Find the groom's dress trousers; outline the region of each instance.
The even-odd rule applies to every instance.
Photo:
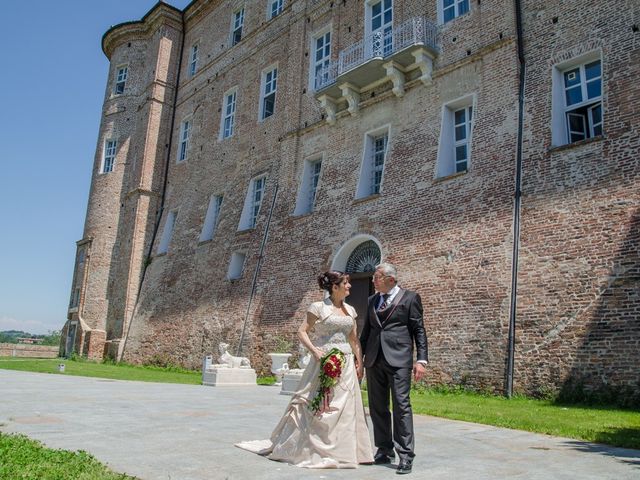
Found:
[[[412,410],[409,397],[414,356],[414,342],[416,347],[417,361],[427,362],[427,340],[422,317],[423,310],[420,297],[416,292],[400,289],[390,301],[376,294],[369,298],[367,316],[360,338],[366,370],[370,413],[374,429],[374,441],[377,448],[392,452],[394,447],[401,458],[414,457],[414,440]],[[389,411],[389,403],[390,395],[393,405],[393,415]]]

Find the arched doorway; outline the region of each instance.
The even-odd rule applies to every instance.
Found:
[[[367,302],[368,297],[374,293],[373,286],[371,279],[375,270],[375,266],[381,263],[381,250],[378,241],[374,238],[368,235],[360,235],[353,238],[344,245],[335,256],[332,269],[343,271],[350,275],[350,282],[352,286],[350,295],[346,301],[355,308],[358,314],[357,325],[360,332],[366,316]]]

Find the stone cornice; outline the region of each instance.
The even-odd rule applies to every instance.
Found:
[[[135,39],[148,38],[162,25],[167,24],[171,24],[177,29],[182,29],[182,11],[161,1],[159,1],[141,20],[137,21],[125,22],[111,27],[102,37],[102,48],[109,61],[114,50],[123,43]]]

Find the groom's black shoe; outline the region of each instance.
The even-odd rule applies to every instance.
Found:
[[[396,471],[397,474],[406,474],[411,473],[412,469],[412,459],[410,458],[401,458],[400,461]]]
[[[389,452],[381,449],[378,449],[378,450],[374,456],[374,463],[379,465],[380,464],[389,464],[395,456],[396,455],[392,452],[394,451]]]

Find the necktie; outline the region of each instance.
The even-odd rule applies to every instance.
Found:
[[[379,310],[384,310],[386,307],[387,309],[387,301],[390,295],[388,294],[384,294],[380,296],[382,296],[382,300],[383,300],[378,309]]]

